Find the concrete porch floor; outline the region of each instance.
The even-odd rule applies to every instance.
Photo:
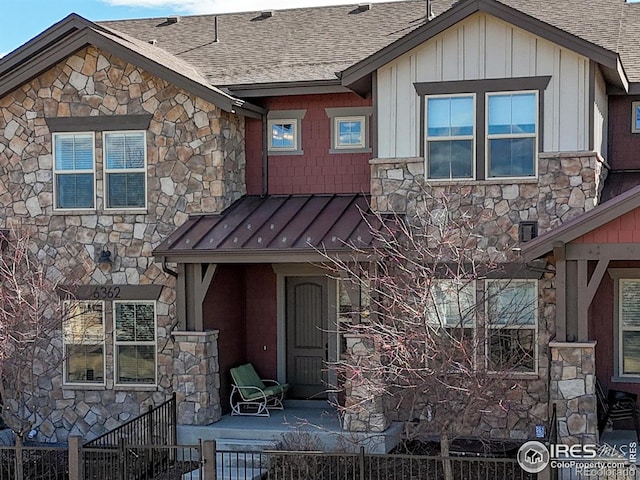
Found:
[[[386,453],[399,443],[402,427],[400,423],[393,424],[383,433],[360,433],[346,432],[342,430],[338,412],[324,401],[304,402],[285,402],[285,410],[271,410],[271,417],[243,416],[225,415],[217,422],[204,426],[178,425],[178,443],[184,445],[194,445],[200,440],[216,440],[218,450],[240,450],[248,446],[251,450],[268,450],[278,447],[284,449],[300,449],[315,450],[356,452],[362,445],[369,453]]]
[[[638,448],[638,439],[635,430],[612,430],[608,431],[604,431],[600,439],[600,443],[606,443],[620,451],[620,447],[627,447],[624,451],[628,452],[628,446],[633,443],[635,443],[638,450],[638,454],[640,454],[640,448]],[[636,455],[636,465],[640,465],[640,455]],[[628,453],[624,454],[628,459]]]

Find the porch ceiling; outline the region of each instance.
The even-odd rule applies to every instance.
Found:
[[[252,195],[244,196],[220,214],[191,217],[154,250],[154,255],[164,257],[168,260],[184,263],[194,262],[229,263],[296,261],[320,261],[324,258],[319,252],[353,255],[357,250],[365,250],[371,247],[373,242],[371,227],[377,228],[376,217],[372,215],[367,218],[369,207],[368,197],[361,194],[319,195],[275,195],[263,197]]]

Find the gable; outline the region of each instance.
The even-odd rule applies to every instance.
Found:
[[[71,21],[64,20],[48,29],[0,62],[0,98],[79,50],[88,46],[92,46],[113,54],[134,65],[143,68],[153,74],[229,112],[242,114],[258,118],[264,111],[260,108],[224,92],[211,84],[194,66],[159,48],[124,34],[98,26],[76,15],[70,15]]]
[[[379,156],[383,158],[420,156],[421,139],[420,132],[421,104],[413,84],[424,82],[442,82],[529,77],[552,77],[544,93],[542,140],[544,151],[576,151],[587,150],[589,146],[589,111],[590,59],[553,43],[489,14],[478,12],[464,19],[378,69],[377,74],[379,123]]]
[[[603,244],[632,243],[640,243],[640,207],[638,207],[604,224],[585,234],[578,237],[570,243],[579,244],[592,244],[596,243]]]
[[[342,75],[342,84],[356,88],[374,72],[412,49],[417,47],[478,12],[493,16],[547,40],[584,56],[606,68],[610,78],[622,87],[628,87],[628,81],[620,66],[619,58],[614,52],[554,26],[557,22],[541,20],[535,17],[546,18],[548,12],[544,13],[544,9],[536,10],[534,16],[527,15],[520,10],[521,5],[508,6],[506,1],[484,0],[462,0],[445,12],[429,21],[419,28],[413,31],[367,58],[346,69]],[[564,14],[574,13],[575,6],[565,9],[559,5],[557,9]],[[580,21],[583,30],[588,30],[587,23]]]

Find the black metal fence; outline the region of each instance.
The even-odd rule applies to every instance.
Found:
[[[155,477],[155,473],[181,467],[176,461],[177,437],[176,398],[175,392],[171,399],[156,407],[150,406],[147,412],[127,422],[113,430],[84,444],[81,459],[83,463],[84,478],[92,480],[101,480],[107,478],[118,480],[141,480]]]
[[[67,480],[69,470],[68,455],[66,447],[33,447],[0,447],[0,480]]]
[[[202,445],[188,446],[164,445],[127,445],[121,444],[118,449],[104,448],[82,448],[80,454],[83,470],[81,474],[81,480],[129,480],[133,479],[142,480],[204,480]]]
[[[103,447],[116,448],[122,443],[141,445],[175,445],[177,441],[176,397],[174,393],[171,399],[156,407],[150,405],[147,412],[100,436],[85,443],[83,447],[94,448],[99,448]]]
[[[366,454],[362,449],[360,453],[293,452],[289,451],[244,452],[230,451],[216,451],[217,470],[225,478],[276,480],[301,480],[305,479],[324,480],[412,480],[418,479],[445,480],[445,468],[450,468],[454,479],[459,480],[537,480],[537,475],[525,473],[515,459],[464,457],[446,457],[430,456]]]
[[[120,444],[118,448],[104,447],[84,447],[75,436],[68,449],[39,447],[23,448],[23,476],[19,477],[16,468],[16,447],[4,447],[0,449],[0,480],[129,480],[135,478],[139,480],[308,480],[444,480],[445,466],[449,466],[455,480],[544,480],[536,475],[525,473],[513,459],[466,457],[451,457],[367,454],[362,450],[358,453],[343,453],[276,451],[253,452],[216,450],[215,442],[207,441],[192,446]]]

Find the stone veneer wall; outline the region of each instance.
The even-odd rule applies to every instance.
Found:
[[[412,158],[374,159],[370,161],[372,172],[371,200],[373,208],[381,212],[405,213],[409,219],[442,207],[439,198],[445,195],[452,210],[465,213],[475,220],[473,235],[468,238],[466,247],[477,248],[479,261],[490,259],[507,262],[518,262],[518,254],[510,249],[518,245],[518,225],[520,221],[537,221],[539,235],[593,208],[597,203],[607,171],[604,161],[594,152],[572,152],[568,153],[539,153],[539,178],[522,180],[497,179],[478,181],[427,181],[424,177],[424,158]],[[549,416],[549,353],[548,344],[555,331],[555,291],[553,265],[547,264],[539,284],[538,351],[538,375],[532,378],[522,377],[517,381],[526,387],[524,391],[515,389],[507,401],[521,407],[497,415],[485,414],[472,434],[489,435],[493,438],[527,439],[534,437],[535,425],[547,424]],[[391,420],[403,420],[407,412],[388,410]]]
[[[595,389],[595,342],[573,343],[551,342],[549,346],[551,350],[550,390],[551,402],[556,404],[558,424],[558,443],[567,444],[598,444],[598,438],[597,399]]]
[[[39,382],[36,429],[40,440],[65,441],[70,432],[92,438],[140,413],[149,404],[164,401],[171,393],[173,369],[173,345],[169,334],[175,325],[175,282],[152,257],[153,248],[185,221],[190,213],[219,212],[245,193],[244,119],[222,111],[217,107],[176,87],[121,59],[89,46],[0,99],[0,228],[12,228],[29,232],[50,277],[81,285],[164,285],[157,303],[158,387],[114,387],[112,341],[106,341],[106,386],[77,388],[64,385],[61,371]],[[55,212],[53,206],[53,170],[52,137],[44,118],[148,114],[153,115],[147,134],[148,209],[141,211],[104,211],[102,134],[95,134],[96,190],[96,210],[89,212]],[[99,269],[95,262],[104,245],[114,253],[112,268]],[[111,305],[107,302],[106,319],[107,339],[111,338]]]

